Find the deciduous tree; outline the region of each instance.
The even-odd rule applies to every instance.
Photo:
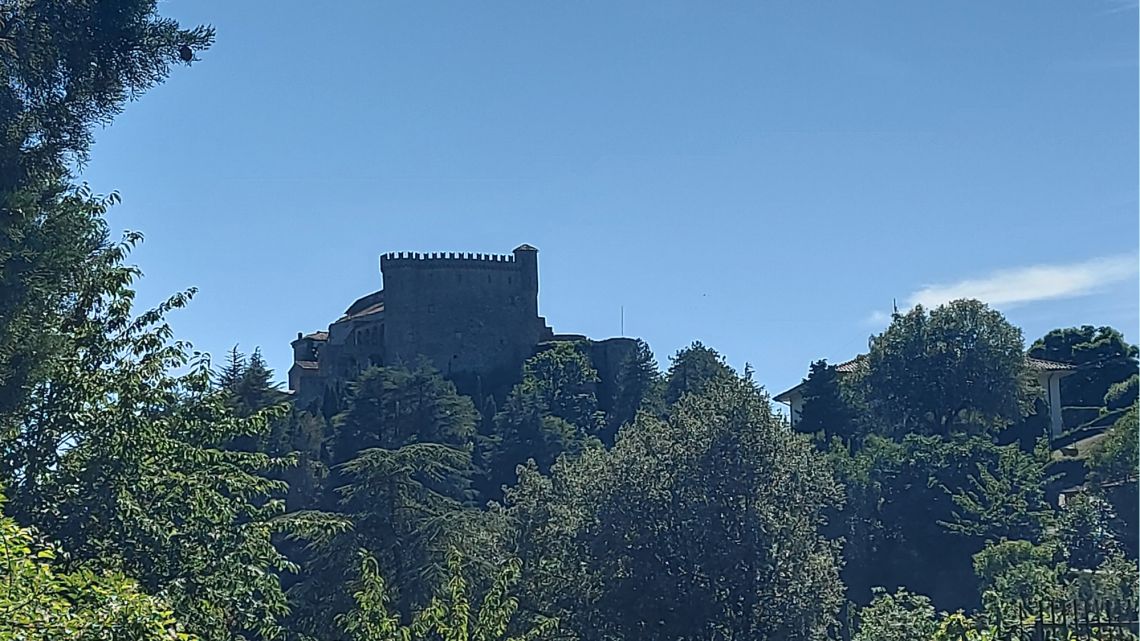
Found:
[[[702,393],[685,395],[672,409],[666,422],[644,413],[622,433],[613,449],[589,448],[581,456],[556,463],[549,479],[529,469],[509,493],[506,514],[514,524],[525,563],[524,580],[532,608],[564,617],[564,622],[584,639],[675,637],[822,639],[841,598],[834,547],[819,534],[823,509],[839,499],[839,490],[820,456],[804,438],[792,434],[771,411],[767,398],[746,381],[728,380],[706,385]]]
[[[1027,375],[1021,331],[1006,321],[1002,315],[976,300],[957,300],[928,312],[920,306],[905,314],[896,314],[890,326],[881,334],[872,338],[865,375],[861,382],[863,396],[880,432],[898,435],[916,433],[946,436],[956,432],[991,433],[1012,424],[1029,411],[1033,396]]]

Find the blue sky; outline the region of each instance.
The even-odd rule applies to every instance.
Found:
[[[1110,324],[1138,338],[1137,6],[1127,1],[876,2],[548,2],[344,2],[166,0],[161,10],[187,24],[210,23],[218,29],[217,45],[102,130],[84,176],[97,191],[119,190],[124,202],[110,215],[114,229],[141,229],[148,240],[133,256],[144,272],[139,301],[148,304],[180,288],[200,288],[193,306],[171,317],[177,334],[220,359],[229,346],[260,347],[283,380],[296,332],[325,328],[355,297],[379,288],[378,254],[395,250],[505,252],[526,241],[540,248],[540,310],[557,331],[606,337],[619,334],[623,305],[626,334],[646,338],[662,360],[696,338],[721,350],[737,368],[752,362],[759,381],[775,392],[799,381],[813,358],[846,359],[863,349],[892,307],[965,295],[986,298],[1024,329],[1028,341],[1059,325]]]

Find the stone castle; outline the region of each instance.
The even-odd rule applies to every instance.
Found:
[[[457,253],[386,253],[379,258],[383,289],[357,299],[327,330],[299,335],[292,343],[294,362],[289,372],[289,388],[301,403],[322,397],[326,389],[341,387],[371,365],[412,364],[422,357],[452,380],[511,380],[516,378],[523,362],[548,343],[570,340],[585,343],[604,387],[634,343],[632,339],[619,338],[592,342],[579,335],[556,335],[538,312],[538,250],[524,243],[508,255]]]

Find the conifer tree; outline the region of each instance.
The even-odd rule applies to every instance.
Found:
[[[724,357],[714,350],[705,346],[699,341],[695,341],[688,347],[678,351],[672,358],[666,379],[665,402],[670,405],[677,402],[684,394],[700,394],[707,386],[735,378],[735,373],[726,363]]]
[[[647,343],[640,339],[636,341],[634,350],[621,364],[616,372],[615,391],[611,412],[607,418],[606,430],[601,436],[601,440],[611,447],[620,427],[633,421],[639,411],[645,411],[658,416],[663,410],[664,380],[658,368],[656,360]]]
[[[803,406],[795,429],[805,433],[822,435],[825,442],[830,442],[833,437],[839,437],[849,443],[855,435],[857,414],[840,385],[839,376],[835,366],[827,364],[825,360],[812,362],[808,376],[803,382]]]

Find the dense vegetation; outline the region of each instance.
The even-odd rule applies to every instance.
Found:
[[[1080,366],[1064,390],[1107,428],[1073,468],[1047,442],[1040,390],[1027,372],[1023,336],[997,312],[974,300],[897,314],[849,375],[821,361],[809,367],[802,418],[793,431],[748,370],[738,374],[718,352],[697,342],[673,356],[665,373],[643,342],[619,371],[605,399],[588,354],[573,343],[556,344],[528,359],[512,384],[479,400],[466,397],[428,364],[367,369],[342,396],[331,395],[313,412],[292,405],[257,352],[214,364],[175,338],[164,317],[189,303],[194,292],[178,293],[154,310],[134,310],[132,285],[140,273],[127,262],[138,234],[112,241],[103,215],[118,197],[96,197],[75,180],[95,128],[211,43],[211,29],[185,29],[159,16],[155,0],[0,0],[0,214],[0,484],[5,495],[0,525],[0,639],[353,639],[824,639],[839,634],[841,614],[863,606],[859,639],[983,638],[1038,600],[1079,598],[1133,606],[1136,602],[1137,350],[1109,327],[1056,329],[1032,345],[1027,354]],[[1058,509],[1060,484],[1085,485]]]

